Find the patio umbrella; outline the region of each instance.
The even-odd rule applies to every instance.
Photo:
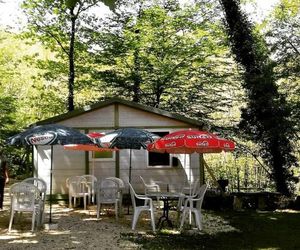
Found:
[[[151,152],[167,153],[180,154],[205,153],[219,153],[223,151],[233,151],[235,147],[234,142],[223,138],[218,137],[218,136],[206,131],[192,130],[181,130],[169,134],[148,145],[147,149]],[[206,165],[211,176],[212,174],[206,163]],[[189,179],[191,179],[191,170],[190,168]],[[216,181],[214,177],[212,178]]]
[[[100,147],[93,143],[94,144],[72,144],[64,145],[64,149],[66,150],[70,150],[87,151],[92,152],[93,155],[94,156],[95,151],[96,152],[115,151],[115,149],[106,148]],[[97,138],[103,137],[105,135],[104,133],[92,132],[93,133],[88,133],[87,136],[90,137],[93,141]],[[94,157],[93,157],[92,166],[92,175],[94,175]]]
[[[129,172],[129,182],[131,182],[131,168],[132,149],[147,149],[147,145],[151,143],[160,138],[159,136],[150,132],[146,130],[134,128],[121,128],[106,134],[102,137],[96,138],[95,141],[99,146],[105,148],[130,149]]]
[[[130,149],[129,164],[129,183],[131,183],[131,175],[132,167],[131,163],[132,157],[132,149],[147,149],[147,145],[153,142],[160,137],[157,135],[150,132],[146,130],[134,128],[121,128],[106,134],[106,135],[95,140],[100,147],[109,148],[126,149]],[[129,205],[128,207],[128,215],[129,213]]]
[[[22,146],[28,146],[37,145],[35,146],[50,145],[51,147],[51,156],[50,179],[50,206],[49,223],[53,222],[52,221],[52,179],[53,157],[53,145],[81,144],[91,144],[93,143],[89,137],[75,129],[61,125],[57,124],[49,124],[45,125],[42,125],[31,127],[24,131],[16,135],[11,137],[7,139],[7,144],[11,145]]]
[[[169,134],[159,139],[155,142],[148,145],[148,150],[150,151],[163,153],[184,154],[191,154],[196,152],[199,153],[219,153],[223,151],[223,150],[230,151],[234,150],[234,144],[233,142],[219,137],[211,133],[206,131],[192,130],[181,130]]]

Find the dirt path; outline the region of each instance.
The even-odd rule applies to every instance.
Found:
[[[0,249],[139,249],[134,244],[121,240],[121,233],[131,232],[130,225],[132,215],[124,215],[117,224],[113,212],[103,214],[98,221],[96,217],[96,206],[91,206],[85,211],[80,208],[76,209],[68,209],[66,205],[53,205],[52,221],[58,224],[58,230],[49,230],[41,229],[37,230],[33,233],[30,232],[31,228],[31,214],[24,213],[14,224],[10,233],[8,231],[9,219],[10,215],[9,208],[10,201],[7,187],[5,191],[5,196],[4,207],[0,214]],[[150,223],[143,228],[139,226],[143,231],[151,230]],[[46,215],[45,222],[48,223],[48,215]],[[48,205],[45,212],[49,211]]]

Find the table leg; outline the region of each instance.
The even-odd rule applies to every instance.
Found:
[[[157,224],[157,228],[162,228],[165,221],[166,223],[167,221],[168,226],[173,228],[173,225],[170,219],[169,218],[169,201],[166,199],[163,200],[164,205],[163,210],[163,214],[159,219],[158,223]]]

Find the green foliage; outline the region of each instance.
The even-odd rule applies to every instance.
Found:
[[[66,96],[66,105],[69,111],[74,110],[74,93],[77,87],[81,85],[80,81],[76,81],[78,76],[82,73],[80,69],[84,69],[87,62],[86,57],[87,51],[87,47],[85,43],[89,32],[93,31],[89,28],[98,21],[94,14],[89,14],[88,11],[93,8],[98,6],[101,1],[91,0],[80,1],[76,0],[70,0],[66,1],[56,0],[47,1],[43,0],[25,0],[22,5],[25,13],[28,18],[28,31],[24,34],[28,37],[41,41],[45,47],[56,53],[55,59],[47,61],[49,64],[47,68],[49,69],[47,77],[52,77],[51,80],[60,81],[68,87],[68,93]],[[56,75],[52,71],[54,63],[58,63],[61,67],[54,67]]]
[[[250,32],[246,17],[242,16],[242,23],[233,14],[231,20],[236,32],[231,34],[229,40],[221,22],[220,7],[215,1],[201,0],[182,8],[178,0],[156,1],[126,1],[24,0],[23,7],[28,19],[27,32],[18,37],[8,33],[1,33],[0,42],[0,98],[3,111],[0,116],[1,128],[0,135],[3,143],[5,137],[36,121],[66,112],[71,97],[78,108],[109,97],[116,96],[164,109],[207,122],[209,130],[217,131],[226,137],[234,136],[241,146],[241,138],[255,142],[251,149],[255,157],[264,156],[264,164],[260,164],[244,152],[235,157],[216,157],[210,161],[217,176],[229,178],[233,190],[239,183],[248,187],[261,187],[270,184],[268,172],[274,167],[284,166],[283,172],[273,172],[273,176],[290,179],[292,175],[294,159],[289,157],[292,150],[288,141],[294,139],[292,132],[299,131],[299,54],[296,50],[299,46],[299,22],[299,1],[284,0],[275,11],[273,19],[269,19],[268,26],[264,23],[275,57],[275,76],[273,72],[274,63],[270,61],[267,46],[257,30]],[[102,2],[115,11],[108,18],[98,16],[98,10],[103,7]],[[19,151],[20,157],[12,161],[21,165],[27,161],[28,152]],[[233,48],[238,64],[234,60],[228,45],[233,40],[237,41]],[[237,126],[242,114],[242,122]],[[290,126],[294,126],[295,130],[290,130]]]
[[[300,50],[299,52],[300,42],[299,36],[300,28],[299,22],[300,14],[300,2],[297,0],[286,0],[278,2],[279,3],[272,14],[267,21],[268,21],[264,30],[273,54],[276,65],[275,70],[280,92],[287,96],[287,100],[291,110],[290,120],[294,120],[295,130],[296,131],[300,131],[300,116],[300,83],[299,72],[300,66],[299,62],[300,58]],[[299,140],[299,132],[298,133],[298,142]]]
[[[292,123],[288,119],[290,114],[284,96],[280,95],[274,81],[273,64],[268,58],[268,54],[263,43],[259,37],[254,35],[252,26],[245,15],[240,10],[238,2],[234,0],[223,0],[222,2],[226,15],[227,27],[233,51],[236,56],[236,60],[243,66],[245,71],[243,87],[247,90],[248,104],[242,111],[240,126],[247,136],[257,142],[261,149],[261,155],[268,166],[272,167],[272,176],[276,183],[276,190],[288,196],[293,188],[292,185],[295,179],[289,169],[296,165],[296,159],[292,153],[292,148],[290,141],[293,137]]]
[[[216,18],[215,23],[210,22],[214,17],[213,7],[209,4],[204,3],[186,8],[181,8],[172,1],[164,1],[164,5],[156,4],[144,4],[134,5],[135,1],[125,2],[116,10],[116,14],[104,22],[102,26],[103,31],[99,33],[98,44],[100,49],[97,55],[98,62],[103,65],[97,74],[104,83],[99,85],[99,89],[105,88],[110,96],[119,95],[137,102],[184,114],[191,117],[214,120],[217,114],[233,106],[235,95],[237,96],[237,78],[228,73],[234,66],[234,62],[230,58],[224,38],[224,34],[220,24]],[[130,13],[125,7],[133,6]],[[233,95],[227,94],[230,89]]]
[[[42,57],[48,54],[41,47],[35,46],[31,46],[24,44],[24,40],[20,40],[18,36],[2,31],[0,33],[0,60],[1,64],[0,75],[0,107],[1,111],[0,118],[0,148],[4,147],[5,153],[9,161],[9,169],[11,175],[18,175],[31,170],[31,163],[28,156],[31,152],[24,149],[17,149],[13,147],[7,147],[5,142],[8,137],[19,132],[25,127],[39,120],[61,113],[61,104],[56,92],[51,92],[52,86],[48,83],[39,77],[40,71],[28,62],[27,58],[34,55]]]

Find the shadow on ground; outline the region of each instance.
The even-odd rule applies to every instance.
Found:
[[[127,206],[124,210],[124,215],[116,222],[113,210],[109,209],[104,210],[98,221],[96,217],[96,206],[91,206],[85,211],[81,208],[69,209],[64,205],[54,204],[53,209],[53,221],[58,224],[57,230],[49,230],[41,229],[31,234],[31,216],[24,214],[13,226],[12,232],[7,232],[9,220],[9,198],[7,192],[5,196],[4,210],[0,211],[0,249],[124,249],[225,249],[235,250],[246,249],[299,249],[300,243],[300,214],[292,210],[268,212],[247,211],[237,212],[229,210],[220,212],[208,210],[203,210],[203,230],[199,231],[186,224],[184,231],[180,232],[175,228],[164,228],[156,233],[152,233],[149,217],[145,214],[139,221],[135,231],[130,230],[132,211],[127,215]],[[175,211],[171,211],[171,218],[175,223],[177,216]],[[159,210],[156,214],[156,221],[163,211]],[[46,215],[45,222],[49,219]]]

